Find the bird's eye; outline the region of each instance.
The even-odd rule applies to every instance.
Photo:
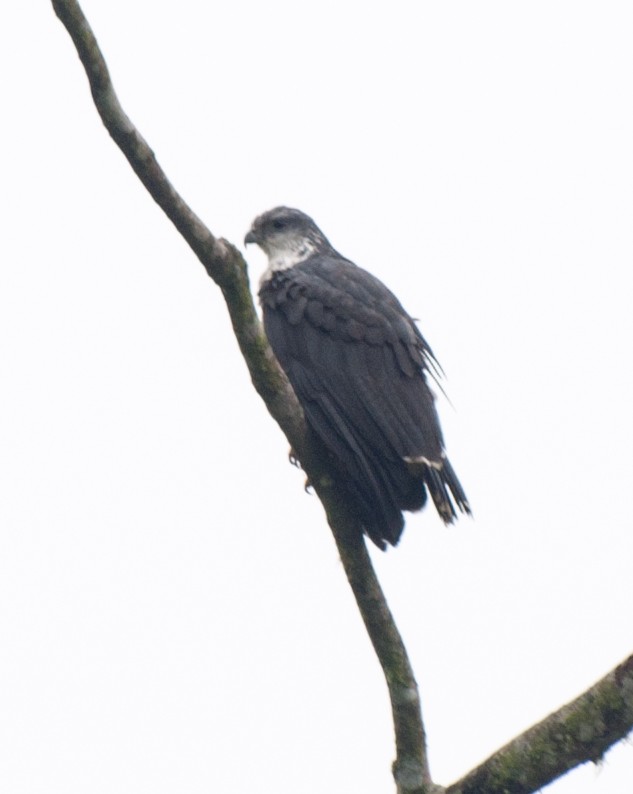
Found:
[[[273,229],[280,230],[285,227],[285,223],[282,219],[277,219],[272,222]]]

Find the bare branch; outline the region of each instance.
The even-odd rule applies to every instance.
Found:
[[[157,162],[153,152],[122,109],[111,84],[108,69],[93,34],[78,4],[73,0],[52,0],[54,9],[72,37],[87,74],[96,107],[109,132],[149,192],[189,244],[225,297],[232,324],[254,385],[288,439],[325,508],[345,570],[371,640],[387,679],[395,728],[397,757],[393,768],[399,794],[428,794],[432,791],[443,791],[447,794],[530,794],[581,763],[598,760],[606,750],[633,729],[633,655],[581,696],[509,743],[461,780],[443,790],[431,784],[418,690],[405,648],[375,574],[352,506],[347,502],[323,449],[307,429],[302,412],[290,385],[271,352],[254,307],[245,263],[239,250],[230,243],[213,235],[175,190]]]
[[[573,768],[588,761],[597,762],[610,747],[629,733],[633,727],[633,654],[583,694],[513,740],[462,779],[447,788],[444,794],[532,794]]]
[[[88,77],[95,105],[106,128],[149,193],[173,223],[198,257],[210,276],[220,287],[224,293],[235,333],[250,371],[253,382],[274,417],[281,425],[286,435],[301,436],[304,431],[301,409],[283,373],[278,366],[269,348],[253,305],[245,262],[238,249],[226,241],[215,237],[176,191],[160,166],[152,150],[123,110],[112,85],[107,66],[94,35],[79,5],[71,0],[53,0],[53,8],[71,36]]]
[[[235,333],[255,387],[288,439],[323,504],[360,611],[386,677],[392,705],[397,753],[394,772],[399,794],[427,794],[431,784],[417,687],[404,646],[373,569],[355,513],[337,483],[326,453],[306,428],[303,414],[293,391],[271,352],[254,308],[245,262],[238,249],[226,240],[216,238],[178,194],[159,165],[152,150],[124,112],[114,91],[106,64],[91,29],[76,0],[52,0],[53,8],[73,40],[88,77],[94,102],[105,126],[150,194],[174,224],[223,292]]]
[[[350,583],[358,603],[365,605],[361,612],[370,638],[383,667],[389,689],[394,723],[397,727],[396,734],[397,758],[393,766],[393,772],[399,794],[421,790],[429,792],[433,789],[426,751],[426,739],[422,720],[419,694],[407,653],[377,579],[364,541],[358,532],[346,539],[340,531],[334,529],[335,539]],[[421,781],[426,788],[420,787]]]

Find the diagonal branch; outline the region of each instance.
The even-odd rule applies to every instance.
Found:
[[[607,748],[625,736],[633,727],[633,656],[628,659],[580,697],[509,743],[461,780],[445,789],[433,786],[429,770],[418,690],[405,648],[375,574],[353,510],[339,488],[324,451],[307,430],[301,408],[287,380],[271,352],[254,307],[245,263],[238,249],[227,241],[213,235],[171,185],[145,140],[125,114],[113,90],[106,64],[89,25],[75,0],[51,0],[56,13],[71,35],[89,80],[94,102],[106,128],[147,190],[178,229],[224,295],[238,343],[248,367],[253,384],[290,443],[323,504],[352,590],[386,679],[392,707],[397,751],[394,772],[399,794],[428,794],[435,790],[450,794],[530,794],[581,763],[600,758]]]
[[[338,487],[326,455],[316,439],[308,433],[302,411],[292,389],[270,350],[254,307],[245,263],[238,249],[226,240],[214,236],[185,202],[168,180],[147,143],[124,112],[114,91],[105,61],[92,31],[76,0],[52,0],[55,12],[70,34],[86,72],[95,104],[105,126],[152,197],[164,211],[193,250],[211,277],[223,292],[236,336],[256,389],[285,434],[325,508],[346,573],[371,640],[386,677],[393,713],[397,753],[394,769],[399,794],[425,794],[430,790],[431,782],[417,687],[405,648],[373,569],[355,514]]]
[[[633,728],[633,654],[583,694],[510,742],[459,781],[448,787],[444,794],[532,794],[573,768],[589,761],[597,762],[609,747],[625,737]]]
[[[151,196],[162,209],[190,246],[212,278],[224,293],[235,333],[248,366],[255,386],[273,415],[287,435],[301,436],[303,422],[300,406],[268,347],[252,301],[245,261],[238,249],[225,240],[216,238],[176,191],[163,171],[150,147],[125,113],[114,91],[107,66],[94,35],[78,3],[71,0],[54,0],[53,5],[56,13],[70,34],[86,72],[96,107],[106,128]]]

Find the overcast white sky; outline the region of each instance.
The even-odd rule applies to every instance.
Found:
[[[448,784],[516,734],[583,691],[633,650],[632,408],[633,10],[629,2],[310,2],[85,0],[84,7],[106,55],[122,103],[183,195],[215,233],[240,243],[254,215],[282,202],[309,212],[340,251],[384,279],[416,318],[446,371],[450,404],[440,405],[449,451],[476,515],[447,530],[431,511],[410,517],[400,548],[373,557],[410,652],[422,693],[434,778]],[[0,335],[0,790],[14,794],[274,792],[383,794],[391,790],[392,730],[385,688],[317,501],[303,493],[303,475],[287,464],[287,443],[252,389],[217,288],[136,179],[97,118],[75,50],[48,3],[10,3],[0,25],[0,68],[3,79]],[[623,794],[633,789],[633,747],[623,742],[598,767],[584,767],[551,786],[552,794]],[[264,267],[263,255],[248,251],[254,283]]]

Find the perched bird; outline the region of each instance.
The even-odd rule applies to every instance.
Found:
[[[356,507],[364,531],[379,548],[398,544],[404,525],[403,510],[415,511],[424,507],[429,493],[442,520],[451,524],[459,511],[471,513],[467,498],[447,458],[428,377],[438,377],[440,370],[431,350],[412,319],[382,282],[338,253],[310,217],[297,209],[278,207],[255,218],[244,244],[255,243],[268,255],[268,266],[261,279],[259,292],[266,335],[303,408],[307,424],[331,454],[344,484]]]

